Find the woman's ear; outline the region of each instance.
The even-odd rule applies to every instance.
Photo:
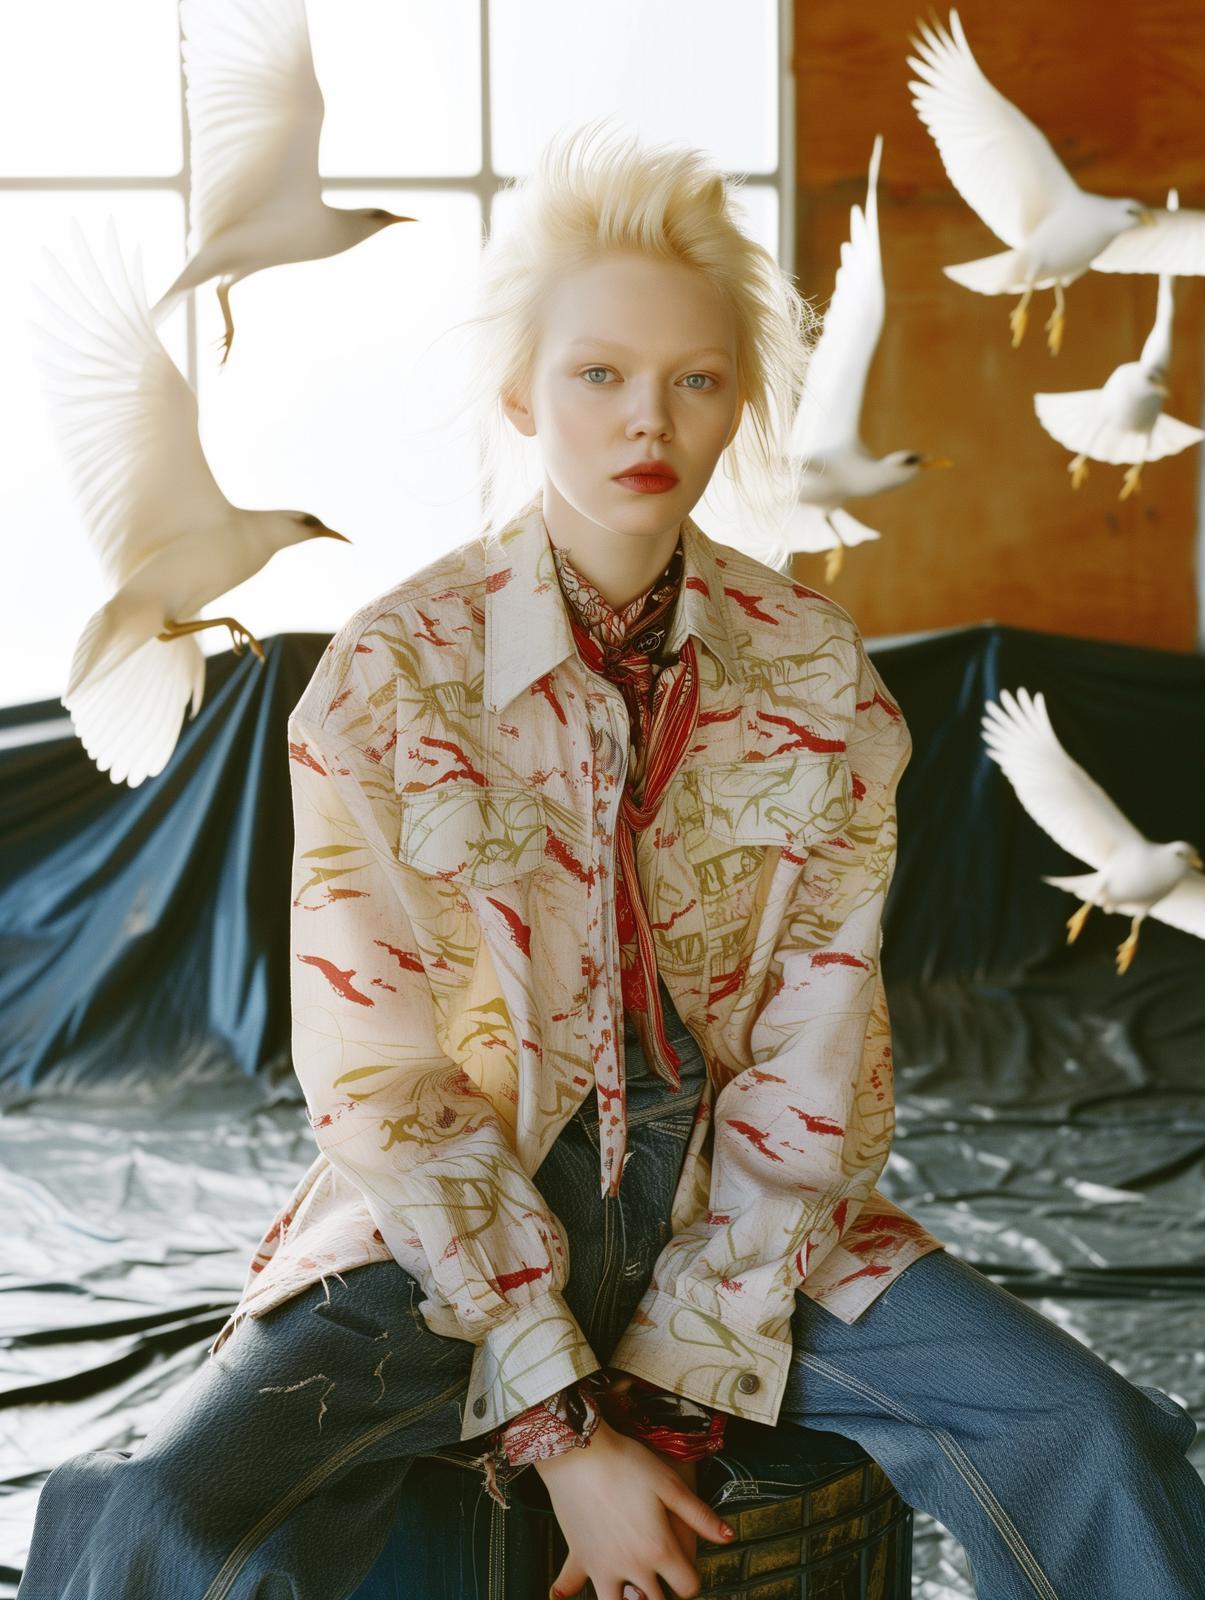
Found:
[[[511,424],[524,437],[534,437],[537,431],[529,394],[519,395],[513,393],[503,395],[502,404],[505,415]]]
[[[727,449],[733,442],[739,431],[742,420],[745,403],[743,396],[739,401],[731,430],[723,448]]]

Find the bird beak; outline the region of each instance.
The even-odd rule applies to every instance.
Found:
[[[351,543],[351,541],[341,534],[330,529],[324,525],[312,530],[312,536],[317,537],[328,537],[342,542]]]
[[[1153,213],[1145,208],[1141,208],[1138,214],[1138,224],[1144,226],[1156,226],[1156,219]]]
[[[1203,862],[1201,856],[1195,852],[1188,858],[1190,865],[1200,871],[1205,871],[1205,862]]]
[[[953,467],[954,463],[951,459],[943,457],[923,457],[919,464],[920,470],[927,470]]]
[[[1151,386],[1158,394],[1164,398],[1168,397],[1170,393],[1168,386],[1162,383],[1155,383]]]
[[[410,217],[394,215],[390,215],[387,225],[398,223],[413,222],[418,220]]]

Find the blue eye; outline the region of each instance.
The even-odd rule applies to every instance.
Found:
[[[606,382],[610,374],[608,369],[600,367],[593,367],[585,371],[584,376],[587,382],[596,385],[601,384]]]
[[[696,391],[702,390],[712,382],[709,376],[701,373],[693,373],[686,376],[683,381],[685,386]]]

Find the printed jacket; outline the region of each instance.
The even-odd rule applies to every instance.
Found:
[[[428,1325],[476,1345],[462,1436],[481,1435],[600,1366],[561,1296],[569,1269],[561,1229],[532,1182],[544,1154],[623,1045],[613,890],[615,818],[629,754],[628,719],[619,692],[580,663],[538,507],[496,539],[463,547],[362,611],[336,637],[296,711],[290,730],[296,826],[293,956],[294,1058],[321,1153],[257,1253],[237,1316],[261,1314],[323,1277],[392,1255],[423,1287]],[[893,792],[910,749],[906,730],[846,615],[832,603],[684,524],[682,585],[671,645],[693,636],[701,676],[697,734],[637,851],[663,982],[703,1052],[713,1087],[700,1110],[676,1199],[673,1238],[611,1363],[710,1407],[773,1424],[786,1380],[796,1289],[850,1322],[936,1240],[874,1192],[893,1128],[890,1034],[879,974],[880,918],[895,853]],[[617,1108],[601,1100],[601,1181],[608,1183]]]

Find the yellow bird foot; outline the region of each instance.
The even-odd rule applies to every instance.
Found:
[[[1028,312],[1025,304],[1020,304],[1010,313],[1009,322],[1012,338],[1012,345],[1014,349],[1019,347],[1024,337],[1028,323]]]
[[[168,621],[165,630],[156,635],[158,639],[165,642],[213,627],[225,627],[230,631],[232,650],[239,657],[247,646],[262,664],[265,660],[263,645],[242,624],[232,617],[210,618],[182,624]]]
[[[1141,486],[1141,480],[1142,464],[1129,466],[1124,476],[1122,486],[1119,496],[1119,500],[1124,501],[1133,494],[1140,492]]]
[[[1071,474],[1071,486],[1073,490],[1078,490],[1089,476],[1089,469],[1087,459],[1083,453],[1075,457],[1068,465],[1068,469]]]
[[[1125,941],[1119,946],[1116,957],[1117,973],[1121,975],[1128,971],[1137,948],[1141,918],[1133,917],[1131,925],[1131,932]]]
[[[1093,902],[1085,900],[1068,921],[1066,925],[1068,929],[1067,944],[1072,944],[1076,941],[1093,906]]]
[[[826,584],[830,584],[836,580],[842,570],[845,548],[841,543],[826,552],[825,580]]]
[[[1055,311],[1046,324],[1048,350],[1052,356],[1057,356],[1061,349],[1065,325],[1065,318],[1061,311]]]

